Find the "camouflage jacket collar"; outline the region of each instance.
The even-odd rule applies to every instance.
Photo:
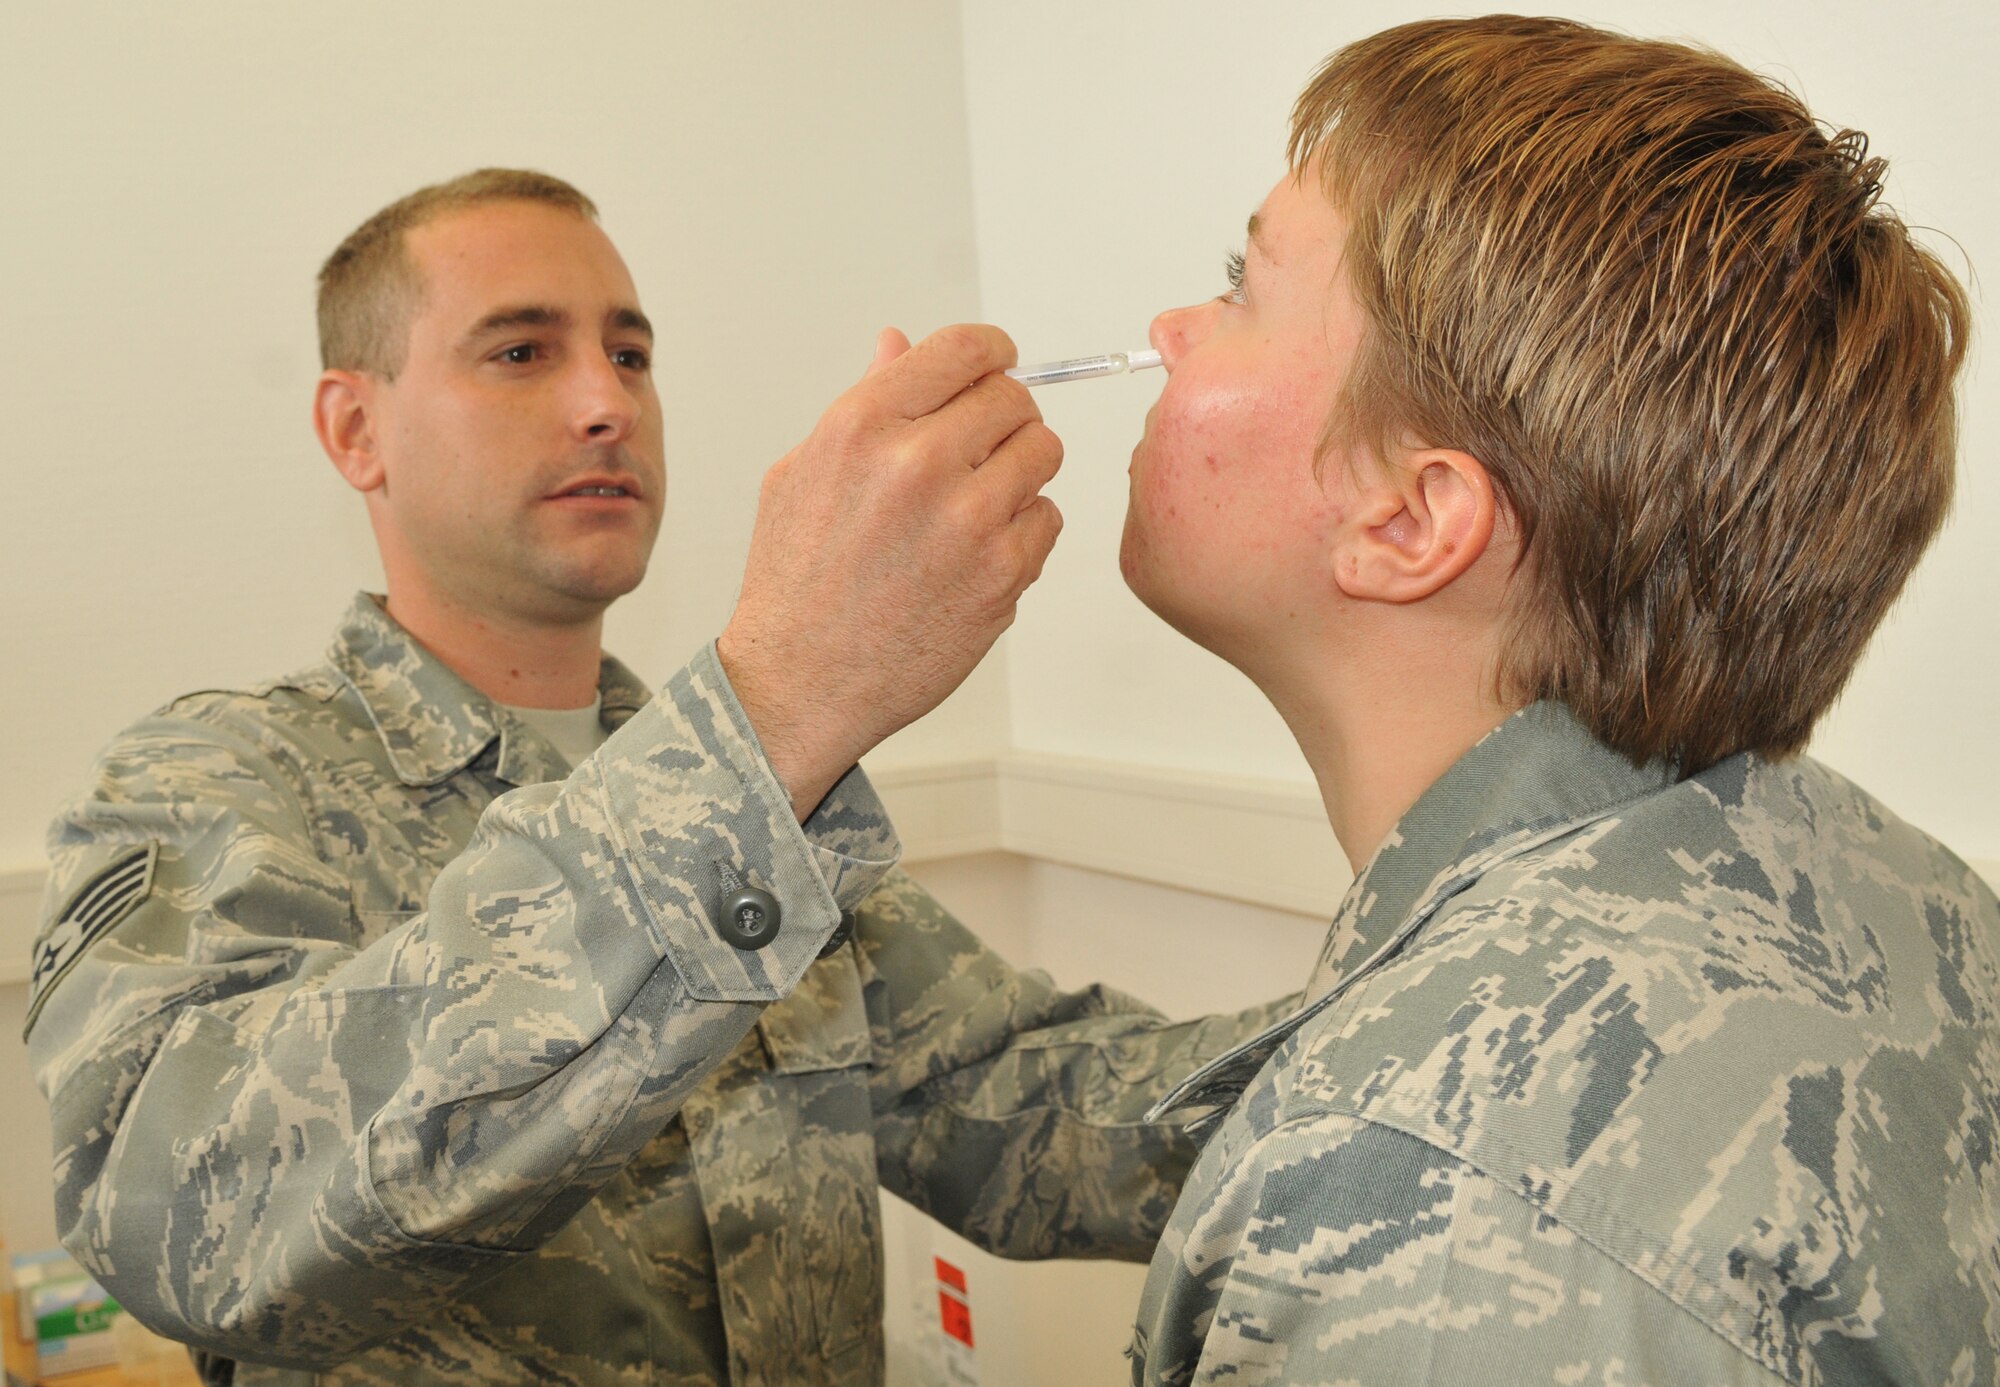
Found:
[[[1426,917],[1501,861],[1559,837],[1674,782],[1674,772],[1659,763],[1638,767],[1597,740],[1562,704],[1543,701],[1521,710],[1472,747],[1405,813],[1346,892],[1305,995],[1316,999],[1374,958],[1417,917]]]
[[[494,773],[512,785],[538,783],[567,773],[562,760],[546,740],[455,674],[388,614],[374,595],[359,592],[336,632],[326,658],[362,702],[381,738],[394,773],[407,785],[434,785],[466,769],[498,740]],[[613,731],[649,700],[650,691],[624,664],[606,654],[600,665],[601,721]]]
[[[1288,1038],[1376,966],[1396,953],[1441,906],[1500,863],[1571,833],[1667,786],[1677,777],[1659,763],[1638,767],[1598,741],[1561,705],[1542,701],[1523,710],[1482,739],[1429,788],[1402,818],[1345,894],[1304,995],[1306,1006],[1193,1073],[1149,1112],[1149,1121],[1175,1111],[1190,1114],[1185,1129],[1200,1140],[1223,1118],[1239,1093]]]

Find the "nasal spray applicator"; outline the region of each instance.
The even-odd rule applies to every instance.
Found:
[[[1005,374],[1029,387],[1110,375],[1158,367],[1163,364],[1160,352],[1152,350],[1137,351],[1071,359],[1010,369]]]

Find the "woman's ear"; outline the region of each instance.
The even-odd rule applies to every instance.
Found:
[[[1414,450],[1354,483],[1358,499],[1336,534],[1335,579],[1344,594],[1357,600],[1402,603],[1421,601],[1446,588],[1482,556],[1493,539],[1497,504],[1491,479],[1484,465],[1469,453],[1447,449]]]

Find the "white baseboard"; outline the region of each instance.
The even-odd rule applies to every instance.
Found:
[[[1011,752],[999,758],[871,770],[871,776],[903,835],[906,860],[915,862],[1001,851],[1299,913],[1330,917],[1350,876],[1311,785],[1167,769],[1043,753]],[[32,866],[0,871],[0,985],[25,983],[46,869]],[[2000,860],[1970,864],[2000,890]]]
[[[1314,786],[1036,753],[1010,753],[995,768],[1004,848],[1022,855],[1329,919],[1352,877]]]
[[[938,763],[880,770],[869,768],[869,778],[883,798],[902,840],[905,861],[916,862],[1007,850],[998,785],[998,762],[991,757],[950,763]]]

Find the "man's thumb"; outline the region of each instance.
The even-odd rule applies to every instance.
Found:
[[[911,349],[910,339],[900,330],[893,327],[881,329],[876,341],[873,359],[864,377],[871,376]]]

